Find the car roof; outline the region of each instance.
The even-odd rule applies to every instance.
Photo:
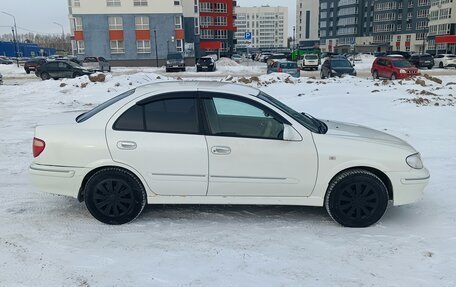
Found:
[[[235,93],[257,96],[260,92],[260,90],[249,86],[227,82],[209,81],[164,81],[160,82],[157,82],[145,84],[140,86],[136,88],[137,91],[142,93],[157,92],[171,92],[175,90],[194,90],[198,89],[207,90],[213,90],[218,92]]]
[[[389,55],[387,56],[381,57],[377,57],[377,59],[383,59],[393,61],[405,60],[405,58],[401,56],[402,57],[393,56]]]

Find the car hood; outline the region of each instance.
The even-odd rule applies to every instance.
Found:
[[[399,138],[384,132],[379,131],[371,128],[359,125],[348,123],[333,121],[323,120],[328,127],[327,135],[349,138],[353,139],[380,143],[384,144],[388,144],[402,146],[409,148],[412,147],[407,143]]]

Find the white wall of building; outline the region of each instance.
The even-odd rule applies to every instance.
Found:
[[[69,0],[72,14],[121,14],[162,13],[183,13],[182,1],[178,1],[179,5],[175,5],[175,1],[167,0],[142,0],[138,1],[132,0]],[[134,6],[135,3],[141,3],[141,6]]]
[[[237,47],[246,47],[247,45],[250,47],[287,47],[288,29],[288,7],[278,7],[263,6],[259,7],[235,7],[235,11],[237,18],[234,25],[238,28],[235,37],[237,40]],[[245,32],[252,32],[252,41],[250,42],[244,40],[244,36]]]
[[[296,42],[303,41],[319,40],[319,36],[318,32],[319,28],[319,0],[296,0]],[[308,29],[309,33],[306,33],[307,23],[309,23]],[[309,19],[306,19],[308,15]]]

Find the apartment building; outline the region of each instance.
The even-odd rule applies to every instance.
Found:
[[[430,2],[429,0],[374,0],[374,7],[373,34],[373,43],[379,47],[382,47],[388,50],[392,50],[418,52],[426,52],[426,43]]]
[[[230,57],[233,53],[236,42],[234,35],[236,28],[234,24],[235,18],[234,8],[236,5],[236,1],[230,0],[199,0],[199,33],[200,42],[199,46],[202,55],[214,53],[220,53],[221,56],[226,56]],[[187,1],[195,1],[193,0],[184,0]]]
[[[122,62],[126,65],[155,65],[157,59],[161,60],[160,65],[166,59],[167,53],[175,51],[184,52],[183,6],[180,1],[129,0],[69,0],[69,15],[73,38],[72,45],[74,54],[78,56],[102,56],[114,62]]]
[[[356,46],[358,51],[368,51],[374,49],[372,45],[373,17],[374,12],[373,5],[374,0],[320,0],[319,13],[320,39],[320,47],[323,51],[334,52],[349,52]]]
[[[296,0],[296,18],[295,35],[293,35],[297,44],[301,47],[314,47],[319,45],[319,0]]]
[[[431,53],[456,53],[456,0],[431,0],[430,5],[429,13],[428,44],[427,51]]]
[[[235,23],[237,30],[235,36],[238,48],[250,47],[261,48],[276,48],[287,47],[288,29],[288,7],[280,7],[262,6],[260,7],[235,7],[236,18]],[[246,32],[250,32],[252,36],[252,40],[246,40],[244,36]]]

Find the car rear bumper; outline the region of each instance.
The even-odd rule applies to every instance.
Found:
[[[386,175],[390,178],[393,188],[393,203],[396,207],[396,205],[402,205],[412,203],[418,201],[422,199],[424,194],[424,190],[428,183],[430,178],[430,172],[425,168],[417,170],[414,169],[408,172],[387,172]]]
[[[83,179],[87,172],[86,168],[71,167],[67,167],[44,165],[32,164],[29,168],[32,184],[39,190],[43,192],[67,196],[77,198]]]

